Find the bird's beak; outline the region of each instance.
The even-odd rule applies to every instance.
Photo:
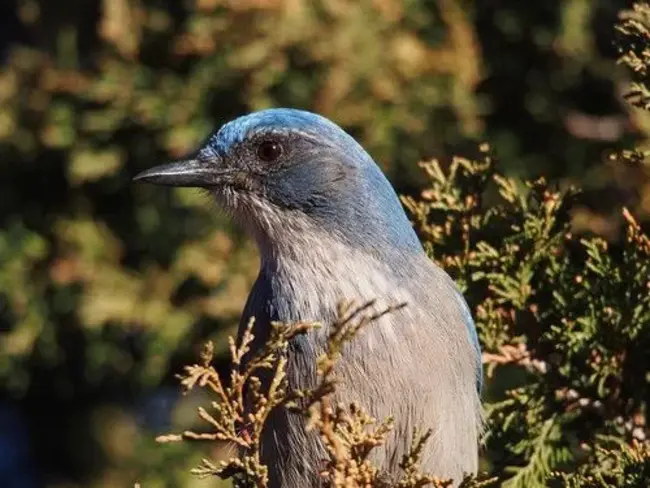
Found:
[[[219,161],[203,161],[196,159],[188,159],[174,162],[153,167],[140,173],[134,177],[134,181],[139,182],[170,186],[185,187],[209,187],[222,185],[227,182],[229,172],[220,167]]]

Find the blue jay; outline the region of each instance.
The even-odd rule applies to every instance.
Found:
[[[293,109],[268,109],[237,118],[212,135],[191,159],[155,167],[136,176],[137,181],[166,185],[205,188],[256,242],[262,259],[259,274],[245,305],[239,332],[253,315],[256,319],[255,334],[264,339],[271,321],[315,321],[332,324],[340,300],[379,300],[378,306],[407,302],[407,306],[378,320],[349,344],[337,369],[341,382],[335,400],[358,403],[378,419],[394,416],[396,425],[387,442],[373,454],[373,459],[390,477],[398,478],[401,459],[410,446],[414,429],[433,429],[421,463],[426,472],[460,481],[464,473],[477,472],[478,440],[481,429],[480,391],[482,379],[479,343],[467,304],[450,277],[427,257],[390,183],[373,160],[355,140],[334,123],[316,114]],[[269,467],[271,486],[287,488],[318,486],[317,472],[325,457],[318,437],[306,431],[302,417],[280,408],[272,415],[263,436],[262,457]],[[295,340],[289,349],[288,386],[300,388],[312,386],[316,378],[315,361],[323,346],[327,334],[321,328]]]

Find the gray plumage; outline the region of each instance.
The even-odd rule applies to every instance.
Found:
[[[479,394],[482,379],[480,351],[472,319],[464,299],[448,275],[427,258],[391,186],[369,155],[338,126],[318,115],[292,109],[273,109],[250,114],[226,124],[189,160],[155,168],[137,176],[140,180],[163,184],[205,187],[256,241],[261,255],[261,268],[242,315],[241,329],[252,315],[256,317],[255,334],[263,341],[271,321],[317,320],[325,324],[334,321],[337,303],[343,299],[378,300],[377,308],[407,301],[407,307],[380,319],[347,345],[337,371],[342,381],[336,400],[357,402],[377,418],[395,416],[395,428],[386,445],[374,453],[374,460],[393,477],[399,476],[398,462],[410,445],[413,428],[434,429],[422,462],[424,471],[458,480],[466,473],[477,471],[481,419]],[[296,488],[317,485],[316,472],[325,456],[318,438],[304,429],[304,419],[279,408],[273,414],[263,440],[263,460],[269,465],[272,487]],[[289,350],[288,380],[291,387],[309,387],[315,380],[315,360],[325,344],[326,330],[319,330],[293,341]]]

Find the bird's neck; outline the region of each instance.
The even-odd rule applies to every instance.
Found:
[[[276,272],[291,269],[292,273],[299,272],[314,275],[321,273],[327,275],[338,269],[341,279],[348,279],[354,271],[374,272],[384,267],[392,260],[390,255],[395,253],[387,249],[383,252],[365,243],[351,241],[342,233],[323,228],[305,219],[296,219],[290,224],[281,225],[272,230],[272,235],[265,234],[256,239],[260,253],[262,269]]]
[[[364,248],[351,246],[338,236],[313,229],[298,232],[294,232],[289,238],[275,240],[272,246],[261,248],[261,276],[268,285],[279,319],[284,321],[301,320],[319,320],[331,318],[337,304],[344,300],[363,302],[377,299],[380,306],[392,305],[413,299],[408,291],[408,270],[398,262]]]

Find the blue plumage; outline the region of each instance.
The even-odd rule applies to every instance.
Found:
[[[290,138],[297,136],[308,145],[305,151],[294,156],[293,163],[270,175],[266,182],[270,195],[287,208],[302,208],[325,226],[335,226],[348,237],[351,245],[367,246],[373,231],[381,224],[384,233],[377,237],[390,240],[389,245],[420,252],[421,246],[391,185],[377,165],[354,139],[326,118],[309,112],[292,109],[269,109],[244,116],[226,124],[206,142],[209,149],[221,155],[229,154],[247,141],[272,137]],[[382,221],[370,222],[367,218],[369,214]]]
[[[205,187],[257,242],[261,256],[261,268],[242,315],[242,325],[255,315],[257,340],[264,340],[271,321],[319,320],[326,324],[335,318],[337,302],[342,299],[383,299],[382,305],[406,301],[408,307],[381,319],[347,347],[339,372],[343,381],[338,394],[340,400],[358,402],[378,417],[396,416],[395,431],[386,446],[374,452],[374,458],[390,476],[397,476],[399,460],[409,446],[413,428],[434,428],[434,435],[423,457],[423,467],[436,475],[456,477],[477,470],[477,445],[481,421],[479,395],[482,377],[478,339],[468,307],[452,280],[428,259],[392,187],[373,160],[354,139],[329,120],[312,113],[290,109],[270,109],[241,117],[223,126],[190,161],[177,162],[147,171],[137,178],[160,184]],[[324,454],[318,438],[304,430],[303,420],[279,408],[272,416],[263,445],[263,458],[269,465],[272,486],[294,488],[315,485],[318,465]],[[315,380],[315,358],[323,346],[324,332],[314,332],[294,343],[289,351],[288,380],[291,387],[309,387]]]

